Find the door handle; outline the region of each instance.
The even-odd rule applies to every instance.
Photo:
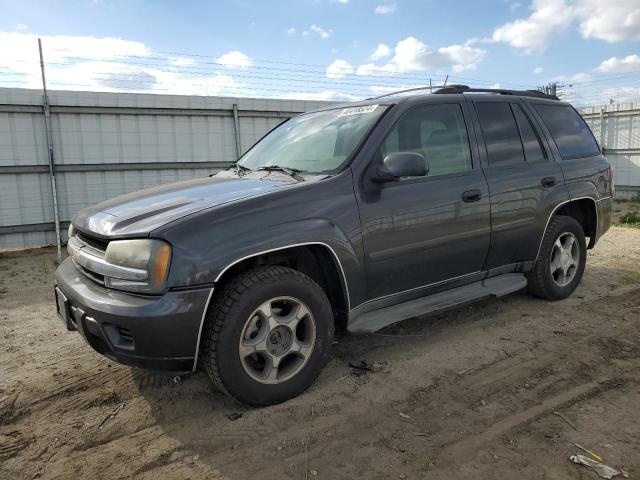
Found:
[[[482,196],[481,191],[477,189],[472,190],[466,191],[462,193],[462,198],[463,202],[474,202],[480,200]]]
[[[545,177],[541,179],[541,183],[543,187],[552,187],[556,185],[556,178],[554,177]]]

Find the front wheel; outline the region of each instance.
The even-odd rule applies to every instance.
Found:
[[[586,260],[586,242],[582,226],[572,217],[557,215],[551,219],[544,236],[537,261],[532,271],[527,274],[529,291],[534,295],[549,300],[558,300],[566,298],[576,289],[581,280],[584,271]]]
[[[218,388],[241,402],[257,406],[278,403],[296,396],[309,387],[318,375],[328,358],[333,332],[333,319],[331,305],[325,293],[312,279],[293,269],[275,266],[269,266],[248,271],[232,279],[217,296],[206,323],[203,352],[205,369]]]

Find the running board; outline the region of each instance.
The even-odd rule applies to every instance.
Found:
[[[404,320],[438,312],[492,296],[500,297],[524,288],[527,284],[527,280],[524,274],[518,273],[509,273],[486,279],[473,283],[387,307],[363,313],[349,323],[348,330],[352,332],[374,332],[388,325]]]

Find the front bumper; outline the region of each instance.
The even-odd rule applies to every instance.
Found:
[[[105,288],[86,278],[74,265],[69,257],[56,270],[56,300],[58,312],[62,314],[66,312],[68,328],[79,331],[92,348],[107,357],[121,363],[150,369],[180,373],[193,371],[197,354],[200,330],[212,288],[183,291],[170,291],[160,296],[142,296]]]

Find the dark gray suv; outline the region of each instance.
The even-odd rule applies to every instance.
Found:
[[[68,257],[56,271],[56,309],[69,330],[78,330],[93,349],[118,362],[164,371],[189,372],[203,366],[217,387],[237,399],[252,405],[274,404],[298,395],[312,383],[329,357],[334,329],[369,333],[395,322],[491,296],[501,296],[527,287],[532,294],[551,301],[568,297],[579,284],[585,267],[586,253],[610,227],[613,189],[611,168],[585,122],[572,106],[538,92],[472,89],[465,86],[449,86],[429,95],[416,91],[323,109],[291,118],[267,134],[230,169],[208,177],[166,185],[118,197],[77,213],[69,230]]]

